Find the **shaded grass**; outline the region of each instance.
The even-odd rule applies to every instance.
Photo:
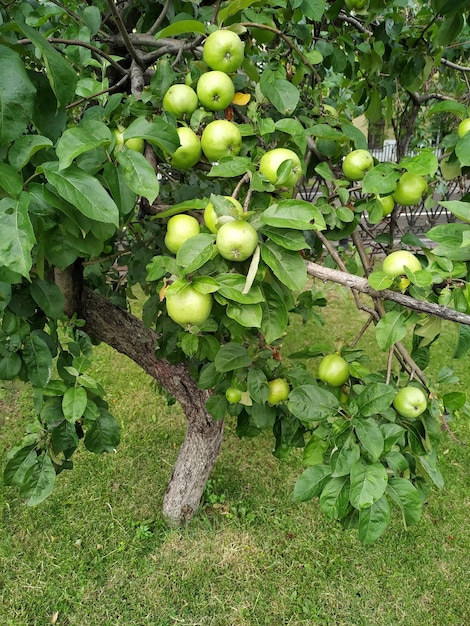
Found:
[[[470,568],[469,495],[470,465],[468,447],[457,445],[445,436],[441,455],[446,487],[440,494],[434,489],[420,523],[405,533],[398,515],[382,540],[369,547],[360,546],[355,534],[324,518],[315,502],[291,504],[290,494],[302,467],[298,452],[282,463],[272,456],[273,439],[266,433],[253,440],[238,440],[232,421],[227,422],[225,442],[209,485],[203,510],[188,527],[173,531],[164,526],[160,513],[161,502],[184,432],[184,418],[178,406],[169,407],[156,392],[150,379],[133,364],[104,345],[99,347],[93,367],[108,391],[108,401],[122,428],[122,442],[116,453],[98,457],[80,450],[73,471],[61,474],[53,495],[37,508],[26,508],[11,489],[6,490],[0,546],[0,623],[9,626],[47,625],[56,618],[59,625],[133,626],[208,625],[344,625],[379,626],[440,624],[461,626],[470,623],[468,604],[468,572]],[[296,323],[285,342],[285,354],[326,337],[352,340],[363,322],[344,291],[330,290],[327,325],[323,330],[311,325],[299,332]],[[30,410],[27,389],[15,386],[2,390],[1,453],[23,432],[22,416]],[[433,347],[433,372],[451,355],[456,332],[449,327],[440,346]],[[469,385],[468,360],[455,363]],[[385,356],[374,352],[371,367],[384,367]],[[467,425],[454,426],[460,437],[469,440]],[[366,334],[361,341],[369,349],[372,337]]]

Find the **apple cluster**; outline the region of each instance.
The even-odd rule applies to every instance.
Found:
[[[174,115],[177,120],[182,121],[189,119],[199,106],[209,111],[218,112],[227,109],[233,101],[235,89],[231,75],[240,68],[244,55],[244,44],[237,34],[229,30],[224,29],[215,31],[206,38],[203,48],[203,60],[211,70],[202,74],[198,80],[195,88],[185,83],[171,85],[163,97],[163,110]],[[182,125],[177,128],[180,145],[169,159],[171,165],[177,169],[186,170],[197,164],[203,155],[210,162],[216,162],[226,156],[235,156],[239,154],[242,143],[242,137],[237,124],[226,119],[217,119],[206,125],[200,139],[188,125]]]

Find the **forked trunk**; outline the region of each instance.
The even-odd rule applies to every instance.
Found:
[[[215,421],[206,409],[206,402],[210,392],[198,388],[185,363],[173,364],[164,359],[157,359],[154,354],[158,339],[153,331],[145,327],[141,321],[85,287],[79,297],[78,316],[86,321],[85,331],[129,357],[153,377],[174,397],[179,401],[186,416],[187,428],[185,439],[181,447],[163,502],[163,515],[169,525],[176,526],[190,520],[198,508],[204,488],[217,459],[223,438],[223,420]]]

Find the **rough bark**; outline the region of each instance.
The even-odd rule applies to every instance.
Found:
[[[86,321],[85,330],[95,338],[106,343],[130,358],[180,402],[187,420],[186,434],[171,476],[163,502],[163,515],[169,525],[176,526],[190,520],[198,508],[206,482],[214,466],[221,446],[223,435],[223,420],[214,421],[207,411],[205,404],[210,392],[198,388],[184,363],[172,364],[164,359],[157,359],[154,354],[158,339],[155,332],[145,327],[141,321],[125,311],[117,307],[90,289],[84,288],[82,292],[78,312],[79,317]]]

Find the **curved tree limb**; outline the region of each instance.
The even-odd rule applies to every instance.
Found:
[[[313,262],[306,261],[307,273],[326,282],[333,282],[361,292],[373,298],[377,298],[392,301],[405,307],[420,312],[427,313],[446,320],[460,323],[466,325],[470,325],[470,315],[455,310],[441,305],[416,299],[406,294],[399,293],[388,289],[378,291],[372,288],[366,279],[339,270],[328,268]]]

